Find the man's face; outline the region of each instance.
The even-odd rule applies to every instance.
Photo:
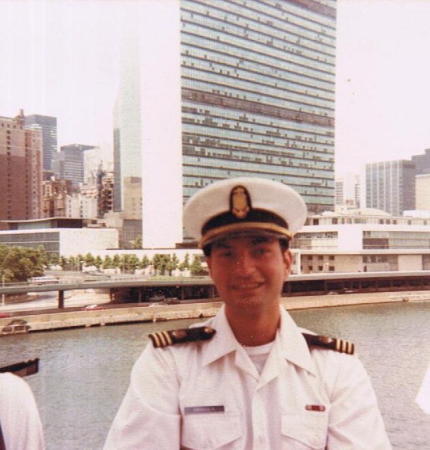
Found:
[[[266,310],[270,311],[278,305],[283,283],[287,277],[291,263],[291,255],[289,251],[282,251],[278,239],[259,235],[251,235],[232,238],[220,239],[212,244],[211,254],[207,259],[208,266],[213,280],[222,299],[225,303],[227,310],[238,314],[248,312],[258,313]]]

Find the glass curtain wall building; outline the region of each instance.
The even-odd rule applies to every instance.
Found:
[[[181,21],[183,194],[185,201],[198,189],[216,180],[238,176],[262,176],[291,185],[304,197],[310,211],[316,213],[334,208],[334,144],[336,0],[216,0],[181,0]]]
[[[40,129],[42,132],[43,154],[43,171],[52,171],[52,165],[53,159],[57,152],[57,118],[54,117],[35,114],[31,115],[25,116],[25,127],[31,129]]]

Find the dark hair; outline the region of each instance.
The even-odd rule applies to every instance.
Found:
[[[286,237],[280,237],[278,238],[281,250],[283,252],[287,251],[289,248],[289,239]],[[202,249],[205,257],[209,257],[211,254],[212,247],[212,243],[208,243],[210,244],[205,245]]]

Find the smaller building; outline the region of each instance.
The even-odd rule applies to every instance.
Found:
[[[426,210],[430,211],[430,173],[422,174],[416,176],[416,210]],[[429,171],[430,172],[430,168]]]
[[[371,208],[376,208],[387,212],[395,216],[400,216],[406,210],[411,210],[415,209],[415,163],[407,160],[395,160],[366,164],[366,207]]]
[[[0,219],[34,219],[41,217],[42,156],[42,133],[40,129],[26,129],[24,122],[25,118],[22,109],[19,115],[14,118],[0,117]]]
[[[70,180],[76,189],[79,187],[79,184],[84,182],[84,152],[94,148],[94,146],[79,144],[73,144],[62,146],[59,152],[54,155],[53,164],[53,168],[56,178]]]
[[[296,273],[331,272],[385,271],[398,270],[428,270],[430,266],[430,218],[412,217],[394,217],[385,212],[371,209],[350,211],[343,213],[329,213],[322,215],[309,217],[305,225],[300,232],[295,235],[291,246],[296,257],[295,266]]]
[[[70,180],[65,180],[57,179],[53,178],[42,182],[42,218],[59,217],[67,217],[67,197],[72,191],[72,185]]]
[[[53,254],[59,256],[71,256],[109,248],[118,248],[118,230],[111,228],[103,228],[97,227],[97,222],[86,221],[82,219],[75,219],[61,217],[36,220],[10,221],[2,221],[4,231],[0,231],[0,245],[15,246],[34,248],[43,247],[49,254]]]

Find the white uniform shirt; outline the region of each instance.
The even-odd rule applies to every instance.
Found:
[[[130,385],[107,438],[104,450],[139,449],[170,450],[179,449],[267,450],[288,449],[386,450],[391,449],[369,379],[361,363],[356,357],[321,348],[309,349],[300,331],[287,312],[281,309],[281,325],[261,375],[257,370],[244,349],[236,340],[225,316],[223,308],[215,318],[206,323],[217,330],[211,341],[180,344],[158,349],[149,344],[133,367]]]
[[[3,435],[6,450],[41,450],[45,449],[42,427],[36,404],[31,390],[27,383],[21,378],[10,373],[0,374],[0,423]]]

